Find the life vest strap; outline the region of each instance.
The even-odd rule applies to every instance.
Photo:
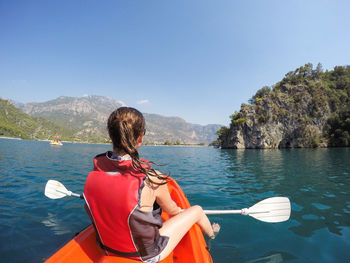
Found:
[[[157,242],[155,242],[150,246],[146,248],[144,248],[142,252],[137,251],[135,252],[124,252],[116,250],[106,246],[103,244],[102,243],[98,237],[97,240],[101,248],[111,253],[115,254],[119,256],[128,257],[145,257],[156,249],[156,246]]]
[[[140,253],[136,251],[137,252],[124,252],[116,250],[106,246],[105,245],[101,243],[101,242],[97,237],[97,240],[101,248],[111,253],[115,254],[119,256],[128,257],[140,257]]]

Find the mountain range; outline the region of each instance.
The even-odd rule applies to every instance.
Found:
[[[11,106],[15,107],[35,121],[39,119],[48,121],[51,128],[56,127],[57,131],[52,130],[52,135],[61,135],[63,139],[86,142],[108,142],[108,136],[106,126],[107,118],[112,111],[119,107],[123,106],[123,103],[111,98],[92,95],[94,96],[72,97],[62,96],[50,101],[38,103],[21,103],[12,101]],[[217,138],[216,131],[222,126],[217,124],[202,125],[187,123],[184,119],[177,117],[168,117],[156,114],[143,113],[146,120],[146,126],[147,132],[144,138],[145,144],[163,144],[166,142],[170,144],[207,144],[213,141]],[[4,127],[0,127],[0,132],[4,134]],[[4,111],[0,111],[0,114],[4,115]],[[12,125],[18,127],[19,123]],[[31,134],[27,136],[34,138]],[[17,112],[18,116],[22,115]],[[5,104],[9,107],[11,105]]]

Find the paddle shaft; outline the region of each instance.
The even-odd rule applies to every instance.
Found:
[[[242,210],[204,210],[204,213],[208,215],[225,214],[244,214],[244,209],[240,209]],[[76,194],[76,193],[71,192],[67,195],[71,196],[78,197],[82,199],[84,198],[83,195]],[[60,192],[62,191],[56,190]]]
[[[60,193],[67,194],[69,196],[71,196],[78,197],[82,199],[84,198],[82,194],[81,195],[74,193],[70,191],[66,192],[65,191],[61,191],[58,189],[55,190],[58,192],[62,192]]]
[[[71,196],[78,197],[82,199],[84,199],[83,195],[80,195],[75,193],[71,193]]]
[[[204,210],[204,213],[208,215],[223,214],[242,214],[242,210]]]

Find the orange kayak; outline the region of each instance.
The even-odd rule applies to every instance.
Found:
[[[53,255],[46,261],[48,263],[79,262],[83,263],[88,262],[111,263],[135,263],[140,261],[130,259],[117,256],[106,256],[103,250],[101,249],[96,241],[96,234],[92,225],[84,230]],[[202,233],[198,225],[194,225],[184,237],[170,255],[165,259],[160,262],[166,263],[182,263],[186,262],[197,263],[207,263],[212,262],[212,259],[209,252],[208,252],[206,243]],[[180,207],[184,209],[190,207],[189,202],[180,187],[175,181],[172,181],[167,184],[172,198]],[[162,217],[164,221],[168,219],[169,215],[163,212]]]

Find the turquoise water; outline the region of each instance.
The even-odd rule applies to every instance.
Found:
[[[275,150],[221,150],[208,147],[141,147],[141,156],[162,164],[169,164],[158,169],[164,172],[168,171],[175,178],[182,178],[178,181],[192,204],[199,204],[208,209],[239,209],[250,206],[265,198],[273,196],[288,196],[292,203],[292,213],[290,221],[274,224],[261,222],[249,217],[238,215],[209,216],[211,220],[221,223],[222,231],[212,243],[211,251],[214,262],[349,262],[350,258],[350,148]],[[61,147],[51,146],[46,142],[25,141],[0,139],[0,262],[41,262],[72,238],[75,233],[80,231],[90,223],[84,210],[82,200],[75,198],[67,198],[56,200],[47,199],[42,192],[48,179],[57,179],[73,192],[82,193],[85,178],[92,166],[92,158],[97,154],[110,149],[108,145],[65,144]]]

